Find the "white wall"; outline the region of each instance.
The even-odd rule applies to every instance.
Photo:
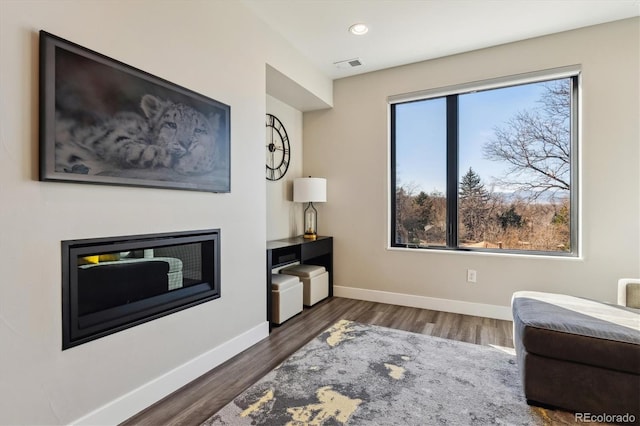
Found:
[[[264,165],[265,69],[267,62],[331,103],[331,83],[240,4],[234,1],[35,1],[1,0],[0,13],[0,271],[0,424],[65,424],[75,420],[181,366],[266,323],[265,282],[266,200]],[[40,28],[225,103],[231,106],[231,194],[220,194],[170,190],[44,182],[38,182],[38,35]],[[222,298],[65,351],[61,351],[61,279],[60,240],[198,229],[222,228]],[[130,415],[126,410],[115,413],[115,417]]]
[[[271,240],[291,237],[302,234],[303,225],[302,220],[303,211],[301,203],[293,203],[293,180],[302,176],[303,164],[302,117],[302,112],[271,96],[267,95],[267,103],[266,108],[267,112],[276,116],[283,124],[288,134],[291,152],[289,169],[283,178],[277,181],[266,180],[267,202],[267,239]]]
[[[467,301],[485,307],[488,314],[497,306],[506,313],[513,292],[524,289],[567,293],[615,302],[617,278],[640,275],[640,224],[639,131],[640,20],[636,18],[443,58],[334,81],[334,109],[304,113],[304,173],[328,177],[329,200],[318,207],[321,233],[334,236],[335,282],[338,294],[410,302],[447,309],[469,311]],[[570,65],[582,65],[582,181],[582,259],[566,259],[423,251],[388,250],[388,125],[387,96]],[[478,284],[466,284],[466,268],[478,270]]]

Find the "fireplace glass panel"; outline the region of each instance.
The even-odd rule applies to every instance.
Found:
[[[219,230],[188,233],[158,234],[143,236],[110,238],[87,240],[63,241],[63,349],[106,335],[215,298],[220,297]]]

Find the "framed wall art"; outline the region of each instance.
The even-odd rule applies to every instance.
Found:
[[[166,188],[215,192],[230,192],[230,106],[43,31],[40,31],[40,180]]]

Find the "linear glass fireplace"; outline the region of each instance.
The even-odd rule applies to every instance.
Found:
[[[201,303],[220,297],[220,229],[196,231],[62,241],[62,290],[63,350]]]

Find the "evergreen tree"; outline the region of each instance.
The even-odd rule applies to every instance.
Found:
[[[559,211],[555,213],[552,219],[552,223],[556,225],[568,225],[570,221],[570,215],[568,202],[565,202],[561,207]]]
[[[396,190],[396,243],[407,244],[421,244],[425,237],[425,231],[427,227],[433,220],[435,215],[434,210],[434,202],[431,196],[422,191],[417,195],[413,195],[414,191],[411,185],[409,188],[399,187]]]
[[[479,241],[483,239],[484,233],[487,227],[487,220],[489,216],[490,206],[490,194],[485,188],[481,181],[480,176],[470,167],[468,171],[461,179],[459,191],[459,221],[464,225],[466,232],[464,236],[468,239]]]
[[[497,219],[504,231],[509,227],[521,228],[522,224],[522,216],[516,213],[514,205],[511,205],[509,209],[500,214]]]
[[[423,230],[426,225],[432,222],[433,218],[433,201],[430,196],[423,191],[421,191],[418,195],[414,197],[414,201],[416,209],[416,213],[419,219],[420,225]]]

